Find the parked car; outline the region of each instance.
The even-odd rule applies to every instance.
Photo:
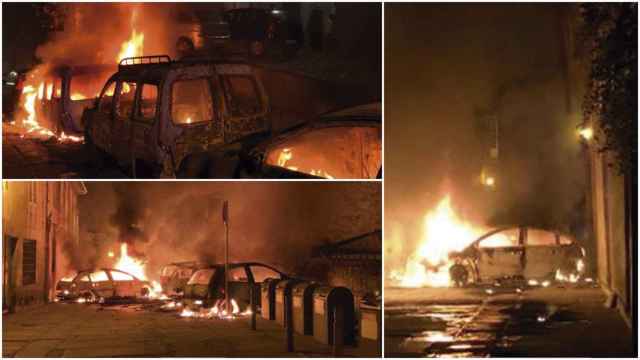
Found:
[[[284,279],[290,278],[289,276],[271,266],[260,263],[252,263],[239,263],[229,264],[229,288],[230,298],[235,300],[241,309],[245,309],[250,303],[251,288],[253,288],[254,300],[258,307],[261,301],[260,294],[261,283],[267,278]],[[196,306],[209,307],[214,306],[217,301],[225,298],[225,268],[224,264],[216,264],[204,269],[197,270],[189,280],[184,290],[183,302],[189,306]]]
[[[324,114],[314,121],[291,128],[274,137],[259,144],[244,156],[240,176],[274,178],[300,178],[309,177],[349,179],[373,179],[382,177],[382,163],[381,159],[382,139],[381,105],[379,102],[356,106]]]
[[[506,278],[517,279],[551,280],[560,275],[576,274],[584,272],[584,249],[580,247],[574,238],[554,230],[547,230],[525,226],[515,226],[496,229],[485,234],[461,251],[449,254],[454,263],[450,268],[451,280],[459,286],[475,283],[489,282]]]
[[[143,297],[149,294],[149,289],[152,287],[148,281],[142,280],[126,272],[114,269],[103,268],[103,269],[81,271],[71,279],[63,279],[59,281],[56,287],[56,297],[61,300],[69,300],[82,299],[89,300],[131,298]]]
[[[260,57],[270,53],[278,53],[286,58],[293,56],[303,46],[304,31],[303,33],[302,25],[290,19],[285,11],[281,10],[271,10],[255,8],[240,8],[226,11],[224,17],[229,27],[230,38],[232,45],[239,45],[245,49],[250,57]]]
[[[169,294],[174,293],[172,294],[182,293],[185,286],[195,271],[206,266],[205,264],[194,261],[190,261],[186,262],[179,262],[166,265],[161,269],[160,276],[160,283],[164,293]]]
[[[251,147],[268,136],[269,128],[266,116],[269,110],[267,98],[260,79],[256,77],[251,66],[241,63],[196,59],[173,61],[166,55],[128,58],[121,61],[117,72],[109,78],[92,107],[84,111],[82,118],[85,125],[85,144],[98,163],[106,155],[116,160],[121,165],[130,169],[133,176],[154,177],[211,177],[230,178],[235,173],[241,151],[246,147]]]

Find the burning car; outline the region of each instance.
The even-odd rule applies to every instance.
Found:
[[[572,281],[584,273],[585,261],[584,263],[585,252],[572,237],[562,234],[557,231],[522,226],[501,228],[488,232],[474,241],[462,251],[450,253],[453,264],[449,269],[451,280],[456,286],[463,286],[472,283],[480,283],[510,278],[515,279],[528,279],[531,284],[540,283],[551,280]]]
[[[163,290],[168,293],[182,293],[187,283],[195,271],[207,266],[204,264],[193,261],[189,261],[187,262],[180,262],[168,264],[161,269],[160,276],[160,284]]]
[[[381,178],[382,174],[381,150],[382,146],[381,102],[351,107],[322,115],[317,120],[294,127],[258,145],[245,156],[243,175],[253,177],[295,178],[306,177],[337,178],[346,179]]]
[[[290,278],[286,274],[270,266],[259,263],[235,263],[228,266],[228,275],[229,297],[237,302],[238,306],[242,309],[246,308],[250,303],[251,287],[253,290],[255,304],[260,304],[260,285],[266,278],[285,279]],[[184,303],[191,306],[213,307],[220,300],[225,298],[225,268],[224,264],[218,264],[197,271],[192,275],[184,289]]]
[[[149,294],[151,290],[151,284],[147,281],[141,280],[134,276],[126,272],[114,269],[103,268],[103,269],[81,271],[76,275],[70,278],[64,278],[59,281],[56,287],[56,298],[60,300],[74,300],[80,302],[100,300],[127,299],[143,297]]]
[[[262,84],[248,64],[196,59],[173,61],[167,55],[126,58],[121,61],[117,72],[108,79],[93,106],[85,111],[82,117],[85,127],[85,144],[98,160],[105,154],[116,159],[119,164],[130,167],[134,176],[141,174],[146,176],[213,177],[227,178],[232,176],[236,169],[239,153],[244,147],[262,140],[269,131],[267,119],[268,103]]]

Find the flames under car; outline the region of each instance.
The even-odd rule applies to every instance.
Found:
[[[449,254],[453,262],[449,270],[452,283],[457,286],[463,286],[473,283],[483,283],[507,279],[536,281],[555,280],[567,280],[576,279],[584,273],[585,267],[584,257],[585,252],[572,237],[562,234],[557,231],[522,226],[501,228],[491,231],[480,237],[461,251]]]
[[[104,301],[108,300],[137,298],[146,296],[150,293],[151,284],[147,281],[139,279],[133,275],[119,270],[103,268],[103,269],[79,271],[75,276],[61,279],[56,286],[56,297],[60,300],[67,300],[83,302],[88,301]]]
[[[286,274],[270,266],[259,263],[235,263],[228,266],[228,275],[229,297],[236,300],[241,309],[245,309],[250,303],[252,288],[255,304],[260,304],[260,291],[261,283],[269,278],[282,279],[290,278]],[[220,300],[225,297],[225,268],[224,264],[217,264],[197,271],[192,275],[184,289],[184,293],[183,300],[186,305],[191,306],[212,307]]]

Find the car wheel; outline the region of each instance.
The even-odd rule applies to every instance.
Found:
[[[460,264],[455,264],[450,267],[449,272],[451,280],[454,286],[459,287],[463,287],[469,285],[469,272],[466,267]]]

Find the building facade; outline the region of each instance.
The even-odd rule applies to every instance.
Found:
[[[2,182],[3,208],[3,312],[7,311],[12,312],[24,306],[52,301],[54,297],[55,283],[65,275],[70,261],[64,250],[79,239],[78,206],[77,197],[87,193],[83,182]]]

